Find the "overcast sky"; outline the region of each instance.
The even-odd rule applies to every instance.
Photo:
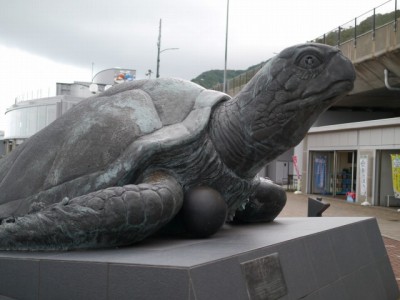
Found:
[[[4,110],[14,103],[15,97],[22,95],[33,97],[55,92],[55,82],[90,81],[92,74],[92,63],[94,63],[94,74],[106,68],[118,67],[136,69],[138,78],[144,78],[148,68],[156,72],[157,42],[159,31],[159,20],[162,19],[162,30],[161,49],[180,48],[161,53],[160,73],[162,77],[178,77],[190,80],[207,70],[224,68],[225,39],[227,0],[122,0],[116,1],[94,0],[70,0],[66,1],[44,0],[0,0],[0,130],[4,130]],[[230,0],[228,47],[228,69],[244,69],[267,59],[287,46],[308,41],[382,4],[385,0],[367,0],[359,1],[337,0]]]

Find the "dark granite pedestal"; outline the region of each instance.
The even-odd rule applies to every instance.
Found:
[[[0,299],[47,299],[51,300],[154,299],[228,300],[259,299],[321,299],[328,300],[381,299],[398,300],[399,292],[375,218],[323,218],[281,218],[270,224],[241,226],[226,226],[210,239],[171,239],[156,237],[132,247],[116,249],[46,253],[0,252]]]

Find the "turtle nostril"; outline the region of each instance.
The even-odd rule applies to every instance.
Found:
[[[13,217],[9,217],[7,218],[2,220],[1,224],[4,224],[15,223],[15,218]]]

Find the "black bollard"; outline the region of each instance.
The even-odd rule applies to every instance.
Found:
[[[322,201],[322,198],[317,199],[309,198],[308,199],[308,217],[321,217],[323,212],[327,209],[329,208],[330,204]]]

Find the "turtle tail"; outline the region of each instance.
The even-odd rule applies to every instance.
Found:
[[[181,208],[183,200],[183,189],[173,176],[162,173],[156,173],[146,179],[145,183],[120,187],[109,188],[71,199],[64,198],[61,202],[52,205],[38,212],[15,218],[9,218],[3,221],[0,227],[0,250],[63,250],[110,247],[130,245],[141,240],[157,231],[171,220]]]

